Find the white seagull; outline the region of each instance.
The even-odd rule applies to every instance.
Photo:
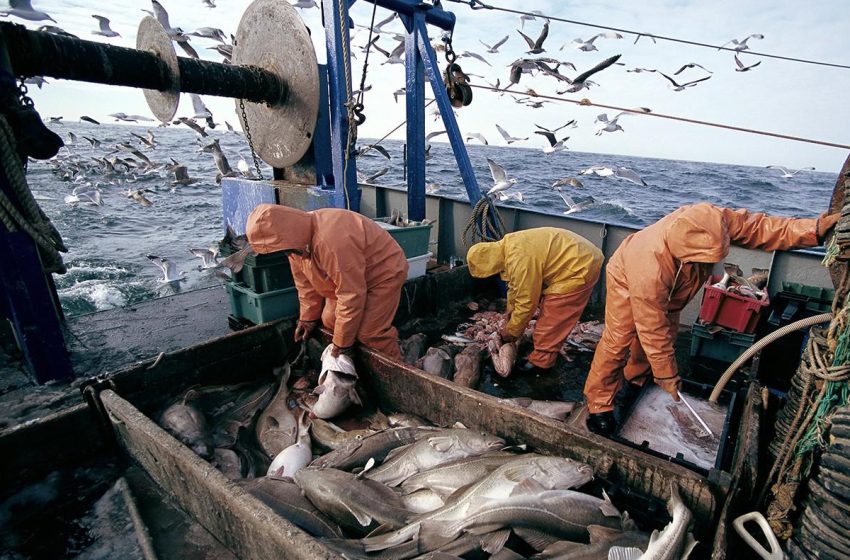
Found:
[[[176,265],[166,258],[148,254],[146,257],[159,267],[163,273],[163,277],[158,280],[162,283],[167,283],[185,280],[184,276],[186,275],[186,271],[179,271]]]
[[[565,136],[562,140],[557,140],[554,133],[549,131],[538,130],[533,132],[543,136],[548,140],[549,145],[544,147],[543,150],[543,154],[551,154],[560,151],[564,151],[568,149],[563,143],[570,138]]]
[[[601,166],[593,166],[579,172],[582,175],[592,175],[594,174],[601,177],[613,177],[632,182],[639,185],[646,186],[647,184],[637,173],[630,169],[623,167],[618,167],[612,168]]]
[[[66,203],[73,206],[79,203],[84,202],[97,206],[103,205],[102,204],[101,192],[96,187],[89,185],[75,187],[71,194],[64,197],[65,204]]]
[[[554,189],[565,203],[568,209],[562,213],[566,215],[581,211],[596,202],[592,197],[588,197],[577,202],[570,196],[566,194],[558,187],[554,187]]]
[[[114,37],[118,37],[121,35],[110,28],[110,20],[105,17],[97,15],[92,15],[99,23],[99,30],[95,31],[92,31],[92,34],[98,35],[110,38]]]
[[[586,40],[579,38],[577,38],[572,41],[561,46],[559,50],[563,50],[568,44],[579,50],[587,52],[592,51],[597,51],[598,49],[594,43],[595,40],[599,38],[616,39],[621,39],[624,37],[620,34],[615,32],[610,33],[600,33],[591,37]]]
[[[623,131],[623,128],[618,123],[618,119],[624,116],[651,112],[650,108],[642,107],[638,107],[631,112],[625,111],[618,113],[614,118],[609,120],[607,113],[605,113],[598,115],[594,122],[598,124],[595,135],[599,136],[604,132],[614,132],[618,130]]]
[[[491,46],[484,42],[479,39],[479,42],[487,48],[487,53],[495,54],[499,52],[498,50],[500,46],[502,46],[509,38],[509,36],[504,36],[503,38]]]
[[[590,85],[595,85],[595,82],[590,81],[588,78],[597,73],[609,67],[617,62],[621,55],[616,55],[601,62],[592,68],[580,74],[570,82],[570,87],[562,91],[555,92],[561,95],[567,93],[574,93],[586,88],[589,88]]]
[[[9,0],[9,9],[0,10],[0,15],[7,16],[11,16],[31,21],[40,21],[47,20],[57,22],[45,12],[37,11],[32,8],[30,0]]]
[[[800,169],[794,170],[790,170],[782,166],[774,165],[769,165],[765,168],[776,169],[782,172],[781,177],[787,179],[793,178],[796,174],[803,170],[814,171],[816,167],[805,167]]]
[[[550,187],[554,189],[559,187],[568,185],[572,187],[581,188],[585,187],[582,182],[576,178],[572,177],[568,177],[557,180]]]
[[[492,177],[495,185],[488,190],[487,195],[495,195],[510,188],[517,183],[517,178],[512,178],[508,179],[504,168],[490,158],[487,158],[487,162],[489,166]]]
[[[204,269],[215,268],[219,265],[217,259],[219,252],[218,246],[216,244],[212,244],[207,248],[202,249],[194,248],[190,248],[189,251],[195,256],[201,259],[202,263],[199,267],[199,269]]]
[[[707,80],[711,78],[711,75],[708,76],[680,84],[676,82],[673,78],[659,71],[658,73],[668,80],[670,83],[669,88],[675,91],[682,91],[689,87],[693,87],[699,83]]]
[[[528,140],[528,137],[522,138],[512,136],[504,129],[498,124],[495,124],[495,126],[501,135],[508,144],[510,144],[517,141],[521,141]]]
[[[472,132],[474,133],[468,133],[465,138],[467,142],[468,141],[472,140],[470,139],[475,139],[482,143],[482,144],[487,145],[489,144],[485,137],[480,133],[476,133]]]
[[[722,45],[717,49],[720,50],[729,45],[733,45],[732,49],[739,52],[750,48],[747,44],[748,40],[752,39],[756,39],[760,40],[765,38],[763,34],[752,34],[739,41],[738,39],[733,39]]]
[[[734,57],[736,65],[735,71],[740,72],[745,72],[761,64],[761,61],[756,62],[748,66],[744,65],[741,61],[736,53]]]
[[[190,93],[189,95],[191,99],[193,107],[194,114],[192,118],[205,119],[212,119],[212,113],[208,109],[198,94]]]

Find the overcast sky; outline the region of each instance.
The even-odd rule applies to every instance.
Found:
[[[736,72],[732,52],[660,41],[655,44],[644,38],[634,45],[634,34],[621,40],[598,38],[598,51],[583,52],[565,44],[579,37],[586,39],[602,30],[552,21],[543,55],[574,63],[578,71],[562,66],[561,71],[571,78],[609,56],[621,53],[624,66],[615,66],[594,77],[599,86],[566,97],[625,107],[650,107],[654,112],[850,145],[849,70],[745,55],[740,58],[747,64],[762,63],[748,72]],[[493,5],[528,10],[538,10],[553,16],[717,45],[758,32],[766,38],[749,42],[753,51],[850,65],[850,22],[845,1],[821,0],[803,4],[796,0],[646,0],[642,2],[594,1],[491,0]],[[533,134],[533,122],[552,128],[576,118],[580,127],[567,130],[569,148],[578,151],[753,165],[815,166],[819,171],[838,172],[848,151],[642,116],[625,116],[619,121],[624,131],[595,135],[594,118],[607,110],[564,103],[547,104],[539,110],[521,106],[511,98],[476,89],[472,105],[457,112],[462,132],[481,132],[493,145],[505,144],[493,125],[498,122],[514,136],[530,138],[515,145],[543,147],[544,138]],[[518,32],[520,21],[516,15],[489,10],[472,11],[466,5],[444,2],[457,16],[454,44],[457,53],[466,50],[487,56],[492,66],[467,57],[459,60],[465,71],[485,76],[472,83],[507,82],[509,63],[528,50]],[[65,29],[83,38],[134,47],[136,30],[147,3],[128,0],[106,2],[33,0],[35,9],[45,10]],[[70,122],[85,114],[109,123],[107,114],[115,112],[150,114],[141,91],[52,80],[42,91],[32,88],[35,105],[44,117],[61,115]],[[386,57],[372,50],[368,83],[374,88],[365,95],[367,121],[360,131],[360,137],[379,137],[406,118],[403,97],[395,104],[392,92],[405,85],[402,64],[381,64]],[[205,8],[200,0],[161,0],[171,15],[171,24],[187,31],[206,25],[234,33],[247,2],[243,0],[216,0],[217,8]],[[692,61],[714,72],[709,80],[680,92],[669,89],[667,81],[657,73],[631,73],[626,70],[638,67],[659,69],[669,75]],[[317,8],[300,11],[312,34],[320,63],[327,57]],[[549,77],[524,75],[517,89],[531,88],[542,94],[552,94],[562,86]],[[217,120],[237,124],[232,100],[205,98]],[[97,28],[92,13],[109,17],[121,38],[106,39],[90,33]],[[361,0],[350,11],[356,23],[368,26],[373,5]],[[209,39],[193,39],[194,47],[207,59],[221,60]],[[506,35],[510,37],[497,54],[488,55],[478,39],[492,44]],[[542,28],[542,20],[525,22],[524,30],[535,39]],[[675,77],[687,81],[708,75],[696,67]],[[359,83],[363,56],[359,49],[353,64],[355,83]],[[365,45],[368,29],[358,29],[353,40],[356,45]],[[397,42],[385,34],[377,44],[390,51]],[[192,114],[188,98],[182,103],[177,115]],[[428,130],[442,130],[443,125],[427,116]],[[384,29],[401,32],[403,27],[397,20]],[[378,7],[377,22],[390,13]],[[392,137],[403,139],[404,127]]]

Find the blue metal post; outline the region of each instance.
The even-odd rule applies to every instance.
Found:
[[[360,194],[356,177],[356,159],[353,154],[354,148],[352,144],[347,163],[345,151],[348,147],[349,124],[346,103],[350,98],[351,94],[350,82],[346,84],[346,68],[348,68],[349,80],[353,80],[350,61],[350,45],[348,29],[348,0],[328,0],[322,3],[326,38],[329,79],[332,159],[335,191],[334,206],[360,211]],[[340,15],[340,4],[342,8],[342,19]]]
[[[410,16],[403,16],[408,30],[405,55],[406,79],[406,87],[407,175],[408,217],[412,220],[425,220],[425,143],[424,72],[418,44],[420,29],[425,29],[425,20],[423,11],[416,11]]]
[[[427,31],[424,20],[420,19],[416,24],[416,33],[419,43],[419,50],[422,56],[425,72],[430,82],[451,145],[459,168],[470,203],[474,205],[482,196],[460,131],[443,81],[436,56],[428,38]],[[423,186],[423,199],[424,197],[424,184]],[[411,139],[407,138],[409,144]]]
[[[316,181],[318,186],[324,189],[334,189],[334,173],[330,120],[329,114],[330,108],[328,93],[328,65],[319,65],[319,85],[320,89],[319,98],[319,109],[313,139],[313,152],[315,163]]]

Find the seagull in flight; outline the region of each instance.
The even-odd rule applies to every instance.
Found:
[[[117,37],[121,35],[110,28],[110,20],[105,17],[97,15],[91,15],[94,19],[98,20],[99,24],[99,30],[95,31],[92,31],[92,34],[98,35],[110,38]]]
[[[569,186],[577,188],[583,188],[584,186],[582,182],[576,178],[572,177],[566,177],[558,180],[551,184],[551,188],[556,189],[556,188],[569,185]]]
[[[476,133],[472,132],[474,133],[469,133],[465,136],[466,141],[470,141],[472,139],[478,140],[480,142],[484,145],[489,145],[489,144],[485,137],[480,133]]]
[[[201,179],[195,178],[190,178],[188,172],[188,168],[184,165],[178,165],[173,167],[173,171],[176,179],[171,182],[172,186],[180,185],[187,186],[196,183]]]
[[[219,265],[217,259],[219,252],[218,246],[216,244],[212,244],[207,248],[202,249],[194,248],[189,249],[190,253],[202,260],[202,264],[198,268],[203,269],[215,268]]]
[[[747,43],[749,39],[755,39],[760,40],[764,39],[764,34],[752,34],[739,41],[738,39],[733,39],[722,45],[717,49],[720,50],[729,45],[733,45],[732,50],[740,52],[741,51],[750,49]]]
[[[594,174],[601,177],[613,177],[632,182],[639,185],[646,186],[647,184],[637,173],[630,169],[623,167],[618,167],[612,168],[601,166],[593,166],[579,172],[582,175],[592,175]]]
[[[488,65],[488,66],[492,66],[484,57],[474,52],[468,51],[462,51],[458,56],[458,58],[468,57],[476,59]]]
[[[509,35],[507,35],[491,46],[485,43],[479,39],[480,43],[487,48],[487,53],[495,54],[499,52],[498,49],[509,39]]]
[[[740,72],[745,72],[750,70],[761,64],[761,61],[758,61],[751,65],[747,66],[743,64],[736,53],[734,56],[736,64],[735,71]]]
[[[524,14],[520,16],[521,26],[524,30],[524,25],[525,21],[534,21],[538,17],[544,17],[544,15],[541,11],[537,10],[533,10],[528,14]]]
[[[517,182],[517,178],[508,178],[503,167],[488,157],[487,162],[495,185],[488,190],[487,195],[496,195],[514,186]]]
[[[153,203],[149,199],[145,197],[145,193],[150,193],[155,192],[148,189],[141,189],[135,190],[133,189],[129,189],[126,194],[127,198],[131,198],[135,201],[138,202],[144,207],[150,207]]]
[[[5,16],[11,16],[31,21],[39,21],[48,20],[57,23],[54,19],[45,12],[34,10],[31,5],[31,0],[9,0],[9,8],[4,10],[0,10],[0,15]]]
[[[595,40],[599,38],[616,39],[621,39],[624,37],[620,34],[615,32],[607,33],[608,32],[595,35],[586,40],[579,38],[575,39],[569,43],[564,43],[559,50],[563,50],[568,44],[579,50],[586,52],[597,51],[598,49],[594,43]]]
[[[163,276],[158,280],[162,283],[167,283],[185,280],[186,272],[178,270],[176,265],[166,258],[148,254],[145,256],[161,269]]]
[[[673,75],[677,75],[683,72],[684,70],[697,67],[710,74],[714,73],[703,66],[697,63],[693,63],[688,63],[684,65],[676,71]]]
[[[526,53],[529,54],[539,54],[545,51],[543,44],[548,36],[549,30],[549,22],[545,21],[539,37],[535,40],[532,39],[519,30],[516,31],[521,35],[528,45],[529,49]]]
[[[796,174],[803,170],[814,171],[816,167],[805,167],[800,169],[794,170],[790,170],[782,166],[774,165],[769,165],[765,167],[767,168],[780,170],[782,174],[781,177],[787,179],[793,178]]]
[[[549,129],[535,123],[535,126],[542,131],[550,133],[556,133],[560,130],[569,126],[573,128],[577,128],[577,122],[574,118],[566,123],[554,129]]]
[[[101,193],[97,188],[90,185],[75,187],[70,195],[66,195],[64,198],[65,203],[73,206],[79,203],[84,202],[97,206],[103,205],[102,200]]]
[[[498,124],[494,125],[507,143],[510,144],[517,141],[521,141],[528,140],[528,137],[522,138],[512,136],[504,129]]]
[[[667,75],[659,71],[658,70],[658,74],[659,74],[668,80],[671,83],[668,87],[674,91],[682,91],[689,87],[693,87],[699,83],[707,80],[711,78],[711,75],[687,82],[681,84],[677,83],[674,79]]]
[[[80,120],[83,121],[91,123],[91,124],[100,125],[101,123],[94,119],[85,115],[80,117]]]
[[[556,91],[560,95],[567,93],[574,93],[586,88],[595,83],[588,80],[591,76],[611,66],[617,62],[621,55],[616,55],[601,62],[592,68],[578,75],[576,78],[569,82],[571,86],[563,91]]]
[[[143,144],[152,149],[154,149],[157,144],[155,140],[154,135],[151,130],[146,131],[148,136],[144,137],[131,131],[131,135],[135,137],[139,140],[141,144]]]
[[[192,102],[194,114],[192,118],[205,119],[209,128],[215,128],[215,124],[213,121],[213,116],[212,114],[203,102],[199,94],[190,93],[190,97]]]
[[[538,130],[533,132],[543,136],[548,140],[549,146],[543,147],[543,154],[551,154],[560,151],[564,151],[568,149],[564,144],[570,137],[566,137],[560,140],[557,140],[553,132]]]
[[[562,213],[568,215],[585,209],[596,202],[594,198],[589,196],[577,202],[570,196],[563,192],[560,187],[554,187],[555,190],[564,202],[568,209]]]
[[[594,122],[599,124],[594,135],[598,136],[605,132],[614,132],[618,130],[623,131],[623,128],[618,124],[618,119],[624,116],[631,115],[638,113],[648,113],[652,111],[648,108],[644,107],[639,107],[632,112],[624,111],[617,114],[614,118],[609,120],[607,113],[605,113],[598,115]]]

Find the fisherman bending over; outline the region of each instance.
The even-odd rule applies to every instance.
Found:
[[[627,237],[613,254],[606,268],[606,291],[605,328],[595,353],[584,390],[589,412],[586,427],[594,432],[609,436],[615,429],[614,399],[624,380],[641,387],[651,374],[655,383],[679,401],[678,392],[681,385],[674,350],[680,312],[697,293],[711,273],[714,264],[722,261],[728,255],[730,243],[747,248],[774,251],[818,246],[838,220],[838,214],[821,216],[817,219],[797,219],[773,217],[740,209],[736,210],[701,203],[680,208],[652,225]]]
[[[336,357],[341,353],[350,353],[355,341],[393,358],[401,358],[397,331],[392,324],[399,302],[402,287],[407,278],[408,265],[404,253],[396,241],[372,220],[352,211],[330,208],[308,212],[280,205],[263,204],[254,209],[247,221],[246,233],[252,248],[259,254],[281,251],[287,253],[299,298],[300,315],[295,332],[296,342],[308,338],[321,320],[325,327],[333,331],[332,355]]]
[[[482,278],[498,274],[508,283],[507,308],[509,319],[499,335],[504,343],[515,341],[520,338],[538,306],[540,311],[533,334],[534,349],[523,369],[527,371],[550,369],[555,363],[562,345],[580,318],[598,278],[603,260],[602,252],[586,239],[565,229],[546,227],[525,230],[505,235],[500,241],[479,243],[468,249],[467,262],[472,276]]]

